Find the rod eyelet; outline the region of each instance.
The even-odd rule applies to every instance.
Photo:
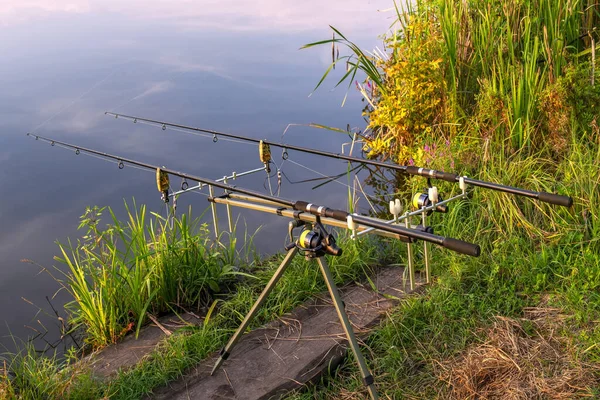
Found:
[[[137,118],[133,120],[133,123],[137,123]]]
[[[213,134],[213,139],[212,139],[215,144],[218,140],[218,139],[217,135]]]
[[[184,179],[182,183],[181,184],[181,190],[186,190],[190,187],[189,186],[188,182]]]
[[[162,126],[162,130],[166,130],[166,126],[164,123]]]
[[[284,148],[283,152],[282,153],[282,158],[283,160],[287,160],[289,157],[289,153],[288,155],[287,149]]]
[[[124,168],[124,164],[123,161],[119,160],[118,167],[119,169],[123,169]]]
[[[75,154],[78,155],[80,154],[80,149],[76,149]]]
[[[55,142],[53,141],[51,141],[51,146],[55,146]]]

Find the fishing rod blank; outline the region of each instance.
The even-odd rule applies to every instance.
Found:
[[[311,154],[374,166],[382,168],[397,170],[408,174],[420,176],[428,178],[439,179],[454,183],[460,182],[461,176],[457,174],[413,166],[405,166],[343,155],[344,154],[334,153],[298,146],[262,140],[262,143],[287,150],[293,150]],[[544,192],[538,192],[479,180],[466,177],[462,177],[466,183],[471,185],[532,198],[547,203],[568,207],[572,206],[572,198],[568,196]],[[212,134],[214,137],[221,136],[254,143],[260,143],[261,140],[239,135],[162,121],[110,112],[105,112],[106,115],[110,115],[116,118],[124,118],[136,122],[140,121],[159,126],[164,130],[168,127],[178,128],[187,130]]]
[[[267,195],[259,192],[226,184],[209,179],[130,159],[83,147],[59,141],[28,133],[27,135],[33,137],[37,140],[42,140],[51,144],[73,149],[78,154],[82,152],[117,161],[121,170],[125,163],[135,166],[155,170],[159,170],[169,174],[229,191],[244,194],[262,199],[276,202],[284,206],[290,207],[297,211],[310,213],[316,216],[327,217],[346,222],[351,218],[355,222],[362,225],[393,233],[398,235],[433,243],[460,253],[473,256],[480,256],[480,250],[479,245],[452,238],[432,234],[398,226],[393,226],[381,221],[375,221],[367,217],[350,213],[342,210],[333,209],[304,201],[294,201]]]

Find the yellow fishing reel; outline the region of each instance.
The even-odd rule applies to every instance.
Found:
[[[306,249],[313,249],[318,247],[321,241],[321,237],[318,233],[313,230],[305,229],[299,237],[297,242],[300,247]]]
[[[447,213],[449,209],[446,204],[437,204],[444,200],[439,195],[437,191],[437,187],[432,187],[424,190],[423,192],[417,193],[413,196],[412,204],[415,209],[421,209],[425,207],[429,207],[434,204],[434,200],[437,205],[434,209],[428,210],[426,214],[429,215],[435,210],[436,212]]]
[[[286,247],[286,251],[296,246],[301,252],[303,252],[306,258],[314,258],[326,255],[339,256],[342,254],[342,249],[337,246],[334,236],[326,231],[319,218],[317,216],[317,220],[312,229],[305,228],[296,241],[293,237],[293,229],[298,227],[305,226],[305,222],[300,220],[289,221],[289,231],[292,242]]]

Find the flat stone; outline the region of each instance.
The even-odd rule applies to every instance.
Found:
[[[155,324],[151,324],[141,329],[137,339],[134,334],[127,335],[124,340],[116,344],[107,347],[84,358],[82,362],[89,364],[93,374],[96,378],[104,379],[115,374],[121,369],[127,369],[137,364],[141,359],[149,354],[167,334]],[[173,332],[180,328],[191,324],[195,325],[199,325],[203,322],[203,318],[191,313],[183,313],[178,315],[170,314],[159,318],[158,321],[166,330]]]
[[[261,328],[245,334],[233,349],[229,358],[214,375],[210,377],[210,371],[219,354],[215,354],[169,386],[158,389],[151,398],[156,399],[203,399],[210,400],[225,399],[248,400],[277,399],[289,392],[317,379],[338,365],[343,359],[347,350],[347,340],[327,292],[319,298],[312,300],[297,308],[291,313]],[[401,267],[388,267],[380,269],[372,280],[376,287],[376,292],[367,286],[351,285],[341,290],[347,313],[358,337],[365,337],[373,326],[379,323],[383,315],[403,296],[409,292],[404,276],[405,269]],[[421,283],[417,278],[417,289]]]

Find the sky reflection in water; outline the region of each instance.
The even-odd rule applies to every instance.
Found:
[[[112,206],[120,217],[124,214],[123,199],[146,203],[151,211],[164,212],[152,174],[127,167],[122,171],[112,164],[38,143],[24,136],[27,131],[69,142],[211,178],[260,167],[256,146],[200,138],[105,117],[104,111],[110,110],[279,141],[287,124],[315,122],[331,126],[364,128],[359,97],[352,91],[345,108],[339,108],[345,90],[327,91],[335,84],[333,79],[311,97],[307,97],[330,61],[330,48],[297,51],[303,44],[331,37],[328,24],[336,26],[349,37],[369,50],[380,43],[375,38],[388,28],[393,12],[377,12],[393,5],[387,1],[316,1],[294,2],[258,0],[250,7],[240,0],[220,1],[103,1],[61,0],[50,3],[42,0],[4,0],[0,6],[0,53],[4,56],[0,68],[0,181],[4,190],[0,202],[0,343],[12,349],[9,332],[21,338],[35,333],[27,325],[40,329],[37,318],[51,327],[54,323],[21,298],[48,309],[45,296],[53,297],[59,286],[46,274],[38,274],[39,268],[18,260],[31,259],[48,269],[57,264],[52,258],[59,251],[54,241],[78,238],[78,219],[88,205]],[[240,213],[250,232],[263,225],[257,244],[263,253],[279,251],[285,240],[286,220],[254,212]],[[311,185],[291,185],[284,182],[281,194],[285,197],[318,201],[334,207],[346,207],[346,187],[335,183],[311,192]],[[346,136],[297,126],[286,133],[285,142],[338,152]],[[290,152],[290,158],[327,174],[345,171],[344,163]],[[192,203],[197,216],[209,205],[202,196],[190,194],[179,199],[178,209],[183,211]],[[288,162],[283,169],[292,180],[312,178],[317,175]],[[264,190],[264,174],[239,180],[240,186]],[[52,302],[59,307],[68,297],[60,292]],[[274,157],[279,161],[279,150],[273,149]]]

